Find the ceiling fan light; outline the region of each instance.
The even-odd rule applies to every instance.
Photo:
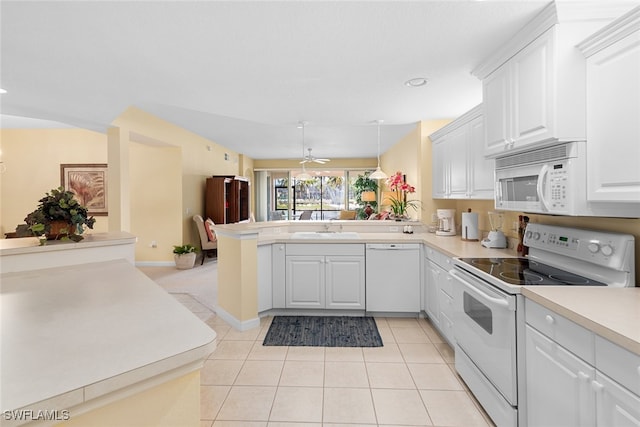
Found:
[[[388,175],[381,170],[380,166],[378,166],[376,170],[369,176],[370,179],[374,179],[378,180],[383,179],[387,179],[388,177]]]
[[[299,174],[295,177],[298,180],[307,180],[312,179],[312,176],[305,171],[303,169],[303,172]]]

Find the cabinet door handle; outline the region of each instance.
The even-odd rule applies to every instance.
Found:
[[[578,376],[581,380],[588,381],[590,379],[589,375],[588,375],[581,371],[578,372]]]
[[[592,387],[593,391],[597,392],[601,392],[604,388],[604,386],[598,382],[594,380],[592,383]]]
[[[551,315],[546,315],[545,318],[546,322],[550,325],[554,324],[555,320]]]

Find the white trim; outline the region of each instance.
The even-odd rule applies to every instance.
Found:
[[[260,326],[260,318],[258,317],[249,320],[243,321],[238,320],[234,316],[227,312],[221,307],[217,306],[215,310],[216,314],[223,320],[231,325],[235,329],[240,331],[244,331],[252,329]]]
[[[625,15],[614,21],[580,43],[577,46],[583,53],[586,58],[594,54],[637,31],[640,31],[640,5]]]
[[[215,228],[214,226],[215,231],[218,236],[233,238],[239,240],[253,240],[251,239],[258,240],[258,231],[249,231],[241,230],[243,231],[235,230],[226,230],[222,228]]]
[[[155,267],[174,266],[175,268],[175,262],[173,261],[136,261],[135,264],[136,267]]]

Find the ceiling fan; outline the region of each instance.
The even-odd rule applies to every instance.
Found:
[[[307,155],[303,157],[302,161],[300,162],[301,164],[308,163],[312,162],[320,164],[325,164],[325,163],[330,161],[330,159],[324,158],[317,158],[313,156],[311,152],[313,148],[307,148],[308,152],[308,154]]]

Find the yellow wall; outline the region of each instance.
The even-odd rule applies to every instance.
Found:
[[[107,163],[107,139],[104,134],[81,129],[0,129],[0,146],[2,150],[2,160],[6,169],[0,176],[0,231],[4,238],[4,233],[14,231],[17,225],[24,223],[24,218],[37,207],[38,201],[50,190],[60,186],[60,163]],[[87,229],[86,233],[108,231],[108,218],[104,216],[97,216],[93,231]]]
[[[173,245],[178,245],[182,242],[181,211],[182,203],[175,201],[183,191],[181,170],[182,158],[180,147],[154,147],[137,143],[130,143],[130,205],[132,213],[131,229],[138,238],[135,256],[135,260],[155,260],[163,258],[169,261],[173,259]],[[156,248],[152,247],[152,241],[156,242]],[[161,221],[156,220],[161,217]]]
[[[416,187],[416,194],[407,198],[421,201],[419,211],[409,209],[409,213],[413,218],[430,223],[431,214],[436,208],[443,208],[441,201],[432,201],[431,148],[431,143],[428,136],[451,121],[449,120],[429,120],[418,123],[412,131],[381,155],[381,166],[384,172],[390,176],[399,170],[406,175],[406,179],[409,184]],[[382,191],[387,189],[385,183],[380,181]]]
[[[138,173],[140,180],[157,181],[154,185],[158,190],[162,187],[164,205],[155,210],[131,208],[131,232],[139,237],[135,261],[173,261],[172,246],[190,242],[199,248],[199,238],[192,217],[196,214],[204,215],[204,196],[207,177],[213,175],[242,175],[241,165],[251,165],[251,160],[218,144],[131,106],[112,123],[120,129],[121,134],[127,135],[132,147],[138,144],[146,146],[143,158],[131,159],[130,172],[153,167],[152,165],[141,165],[140,162],[154,163],[157,159],[165,164],[146,176],[142,173]],[[157,248],[149,248],[150,244],[154,239],[157,243]],[[166,231],[175,230],[176,224],[180,224],[178,233]],[[132,174],[130,184],[136,177]],[[133,203],[134,196],[130,194],[130,199]],[[135,192],[132,184],[130,192]],[[157,207],[158,203],[150,201]]]

